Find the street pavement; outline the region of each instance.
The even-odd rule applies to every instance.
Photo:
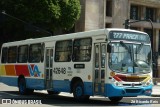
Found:
[[[160,97],[160,83],[158,83],[158,84],[153,86],[152,92],[152,96],[155,97]]]

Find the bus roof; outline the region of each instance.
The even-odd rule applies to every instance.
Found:
[[[52,41],[65,40],[69,39],[78,38],[91,37],[99,35],[104,35],[111,31],[127,31],[140,33],[147,34],[147,33],[139,31],[129,29],[115,28],[107,28],[105,29],[92,30],[90,31],[80,32],[68,34],[60,35],[45,37],[39,38],[29,39],[17,41],[5,43],[1,46],[3,47],[12,46],[22,45],[29,44],[37,43],[46,42]]]

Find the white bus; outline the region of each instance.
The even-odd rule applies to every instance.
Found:
[[[73,93],[74,98],[78,100],[82,100],[87,99],[91,96],[101,96],[108,97],[112,101],[120,101],[123,97],[145,95],[151,95],[152,89],[152,58],[151,45],[149,35],[143,32],[133,30],[123,29],[117,29],[112,28],[108,29],[102,29],[77,33],[62,35],[41,38],[33,39],[29,39],[20,41],[5,43],[3,44],[1,49],[0,70],[0,82],[4,83],[11,86],[18,86],[20,94],[26,94],[31,93],[35,90],[47,90],[49,94],[58,94],[61,92],[66,92]]]

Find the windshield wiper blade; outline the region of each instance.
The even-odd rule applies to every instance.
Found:
[[[138,54],[141,50],[144,45],[144,43],[141,43],[137,50],[136,49],[136,54]]]
[[[134,49],[130,47],[132,46],[127,47],[125,43],[122,41],[120,41],[120,43],[128,52],[130,56],[132,62],[133,62],[132,68],[133,66],[133,74],[135,72],[134,67],[134,61],[133,63],[134,60],[134,56],[132,52],[133,50]]]
[[[130,54],[131,52],[131,48],[129,46],[129,49],[123,41],[120,41],[120,43]]]
[[[125,45],[123,41],[120,41],[120,44],[127,50],[128,50],[129,53],[129,49],[126,45],[126,43]]]

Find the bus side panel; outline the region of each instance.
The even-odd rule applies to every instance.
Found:
[[[26,78],[26,82],[27,88],[29,88],[37,90],[41,90],[45,89],[44,73],[44,64],[42,63],[36,63],[32,64],[28,64],[27,67],[28,65],[28,70],[26,68],[26,71],[30,71],[29,72],[29,76],[26,75],[25,80]],[[23,68],[24,70],[24,67]]]
[[[53,91],[54,89],[54,91],[63,92],[70,92],[71,90],[71,89],[70,85],[71,81],[65,80],[55,80],[53,81],[54,87]],[[93,85],[92,84],[94,83],[90,82],[86,82],[82,83],[84,84],[84,94],[87,95],[93,95],[93,90],[92,92],[93,88]]]
[[[7,85],[13,86],[17,86],[17,77],[15,73],[14,67],[11,65],[8,66],[4,65],[0,65],[0,82],[1,82]]]
[[[72,83],[68,80],[53,80],[53,83],[54,91],[63,92],[70,92],[71,91],[70,87],[70,83]]]
[[[41,90],[45,89],[44,80],[45,79],[37,78],[26,78],[26,82],[27,88],[38,90]]]
[[[0,65],[0,77],[2,75],[6,75],[5,66],[4,65]]]
[[[67,62],[67,65],[66,62],[56,62],[54,63],[53,72],[53,89],[54,91],[65,92],[70,92],[71,90],[71,83],[74,77],[75,78],[80,78],[82,81],[84,85],[84,94],[89,95],[93,95],[93,85],[92,81],[93,77],[92,72],[93,74],[92,69],[92,62]],[[79,65],[84,65],[84,68],[80,68]],[[80,81],[73,81],[75,83]],[[65,68],[65,72],[64,70]],[[79,66],[76,66],[77,65]]]
[[[18,86],[17,81],[17,77],[11,77],[5,76],[1,76],[0,78],[0,82],[1,82],[7,85],[12,86]]]
[[[19,86],[17,85],[18,83],[18,77],[21,75],[23,75],[26,80],[26,82],[27,88],[38,89],[44,89],[44,70],[43,63],[41,64],[27,64],[11,65],[13,64],[9,65],[0,65],[0,81],[5,84],[12,86]]]
[[[87,95],[93,96],[93,83],[91,82],[84,82],[84,94]]]

